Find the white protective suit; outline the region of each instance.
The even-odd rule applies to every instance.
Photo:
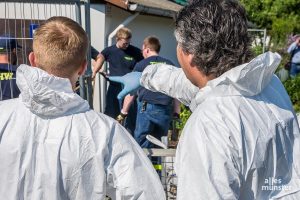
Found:
[[[142,150],[124,128],[111,118],[90,109],[88,103],[72,91],[70,80],[53,76],[37,68],[21,65],[17,71],[17,83],[21,91],[20,98],[0,102],[0,199],[11,200],[46,200],[65,200],[70,199],[85,200],[104,199],[107,193],[115,199],[137,199],[148,200],[165,199],[164,191],[157,174],[153,168],[151,163]]]
[[[262,200],[271,199],[300,200],[300,138],[298,124],[289,97],[279,79],[273,74],[282,58],[276,53],[268,52],[259,56],[248,63],[235,67],[214,80],[209,81],[205,87],[201,89],[194,86],[186,77],[181,69],[161,64],[150,66],[144,70],[140,84],[149,89],[162,92],[180,100],[191,108],[193,112],[185,126],[177,149],[175,166],[178,177],[178,187],[177,200],[184,200],[198,199],[208,200],[225,199],[232,200],[236,199],[245,200]]]

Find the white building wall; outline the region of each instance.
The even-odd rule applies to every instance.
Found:
[[[105,46],[105,34],[104,29],[105,31],[105,5],[93,4],[92,3],[90,12],[91,20],[91,44],[99,51],[101,51]]]
[[[95,48],[100,52],[104,49],[106,45],[105,29],[105,16],[106,6],[103,4],[91,4],[90,15],[91,20],[90,24],[91,26],[91,45]],[[102,77],[101,80],[99,75],[97,75],[94,82],[93,103],[93,109],[99,112],[104,110],[104,103],[103,99],[105,98],[105,91],[101,91],[100,85],[105,83]]]
[[[169,18],[149,15],[139,15],[131,22],[126,26],[132,30],[133,36],[132,41],[132,45],[136,46],[141,48],[144,38],[150,35],[155,35],[160,39],[161,43],[161,50],[160,55],[171,60],[174,64],[178,65],[176,54],[176,46],[177,44],[173,33],[174,29],[174,23],[173,19]],[[106,14],[106,39],[110,33],[121,23],[128,17],[132,15],[132,13],[126,11],[114,6],[108,6]],[[112,41],[115,42],[115,39]]]
[[[176,65],[178,65],[176,54],[176,45],[177,45],[173,32],[174,28],[173,21],[174,20],[166,18],[151,16],[142,15],[137,18],[136,23],[132,23],[129,27],[133,30],[134,34],[133,42],[139,45],[137,46],[141,48],[144,38],[150,35],[154,35],[158,37],[160,39],[161,45],[161,49],[160,54],[161,56],[169,59]]]

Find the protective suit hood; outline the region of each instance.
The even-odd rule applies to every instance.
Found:
[[[262,54],[252,60],[248,63],[238,66],[230,70],[223,74],[219,77],[208,82],[206,86],[200,90],[200,91],[196,96],[194,102],[192,100],[192,105],[195,104],[197,105],[201,103],[207,98],[214,96],[231,96],[238,95],[249,96],[253,96],[259,94],[269,83],[275,71],[281,60],[281,56],[277,53],[268,52],[263,54]]]
[[[17,72],[17,84],[21,92],[20,98],[24,105],[34,113],[42,117],[46,117],[50,118],[55,117],[82,112],[89,110],[88,102],[84,100],[72,90],[72,87],[69,79],[57,77],[52,75],[50,75],[46,72],[36,67],[33,67],[23,64],[18,67]]]
[[[113,119],[103,114],[90,109],[88,103],[73,92],[69,80],[51,75],[40,69],[22,64],[18,69],[17,76],[17,81],[21,91],[20,98],[0,101],[0,109],[2,113],[0,117],[0,172],[0,199],[60,200],[64,199],[75,200],[105,199],[106,195],[116,200],[145,199],[165,200],[163,187],[158,176],[151,163],[143,151],[125,129]]]

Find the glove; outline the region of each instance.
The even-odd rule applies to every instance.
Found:
[[[127,116],[128,115],[121,112],[117,117],[116,119],[120,124],[124,124],[123,123]]]
[[[124,98],[126,95],[135,91],[141,86],[140,84],[140,80],[142,73],[140,72],[132,72],[127,74],[123,76],[111,76],[107,78],[111,81],[112,81],[120,83],[124,86],[122,91],[119,93],[117,97],[119,100]]]

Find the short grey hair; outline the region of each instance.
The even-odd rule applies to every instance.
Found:
[[[178,13],[175,24],[175,36],[179,46],[180,46],[185,53],[194,55],[192,63],[197,66],[200,71],[206,75],[211,75],[217,77],[234,67],[248,61],[252,56],[250,48],[250,38],[248,34],[246,13],[243,7],[235,0],[193,0]]]

